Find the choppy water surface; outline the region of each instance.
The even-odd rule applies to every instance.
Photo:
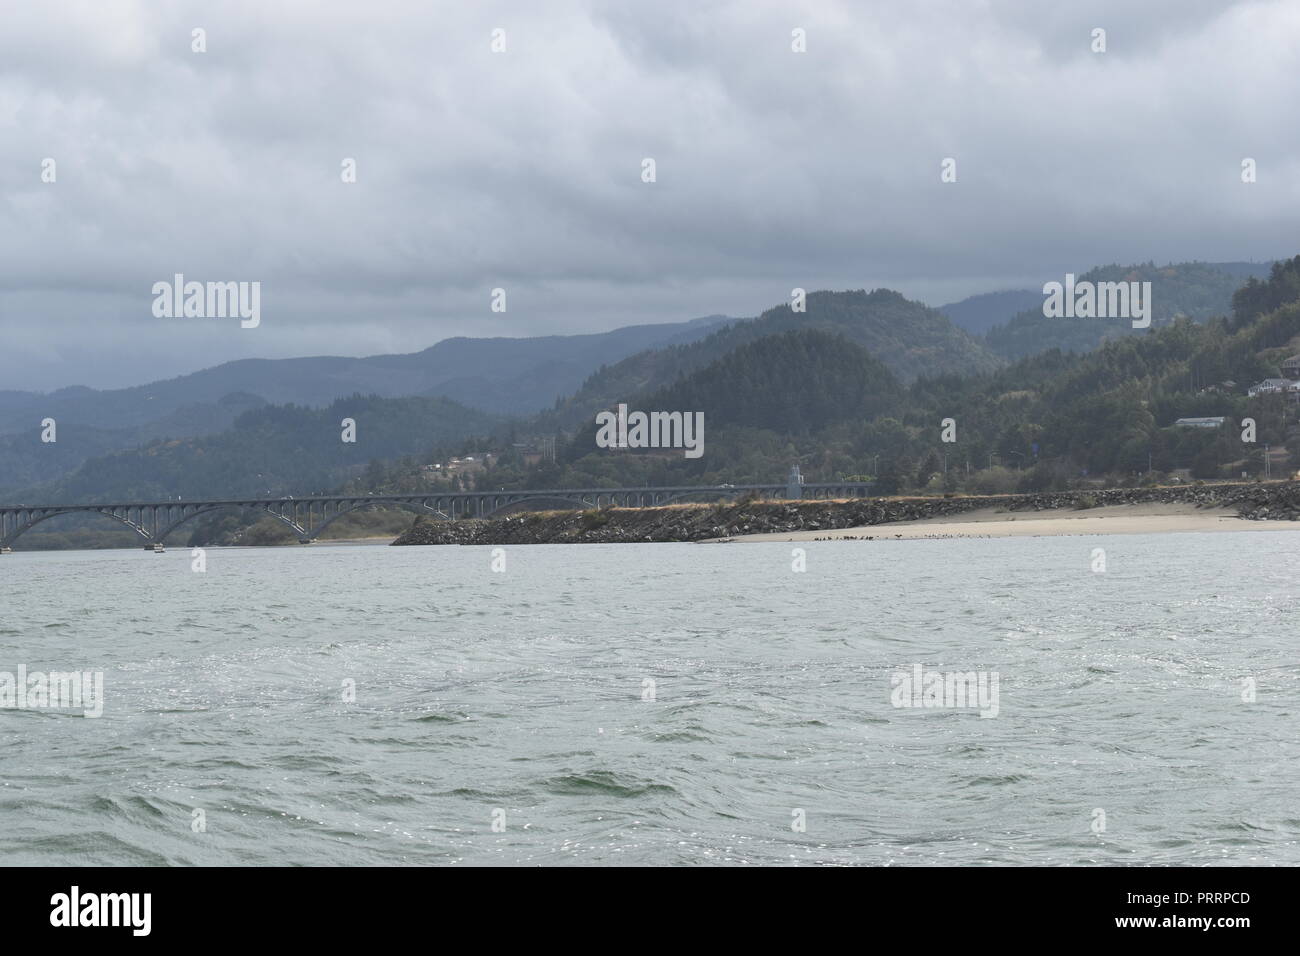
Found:
[[[13,864],[875,864],[1300,863],[1297,692],[1300,688],[1300,537],[1279,533],[808,543],[806,573],[792,572],[792,544],[511,547],[498,574],[489,548],[332,547],[208,550],[206,573],[193,573],[188,551],[0,555],[0,668],[103,670],[106,702],[100,719],[40,710],[0,710],[0,861]],[[925,668],[999,673],[999,713],[891,707],[891,675]],[[1106,548],[1107,572],[1091,572],[1094,547]],[[1245,677],[1255,678],[1256,701],[1242,701]],[[345,681],[355,681],[355,703],[344,702]]]

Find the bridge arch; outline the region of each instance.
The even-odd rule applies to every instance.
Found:
[[[308,534],[307,540],[314,540],[331,524],[340,518],[363,508],[374,506],[377,502],[367,501],[359,501],[344,509],[338,510],[319,524],[314,526]],[[450,516],[434,507],[423,504],[417,501],[405,501],[387,500],[379,503],[385,506],[392,506],[413,512],[420,515],[431,515],[444,520],[451,520]]]
[[[117,514],[110,510],[75,508],[49,511],[29,520],[25,524],[17,525],[0,540],[0,547],[10,547],[14,541],[27,531],[46,520],[63,515],[72,514],[80,514],[97,515],[111,518],[129,527],[146,542],[153,540],[148,531],[125,516]]]
[[[181,516],[159,531],[156,541],[161,542],[175,530],[195,517],[224,510],[249,511],[260,512],[275,518],[295,533],[301,542],[309,540],[307,531],[290,518],[264,506],[251,504],[223,503],[204,506]]]

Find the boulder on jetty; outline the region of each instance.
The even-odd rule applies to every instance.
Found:
[[[1159,503],[1235,508],[1243,518],[1254,520],[1300,520],[1300,481],[1250,484],[1210,484],[981,496],[869,498],[831,501],[751,501],[711,504],[680,504],[647,508],[605,508],[588,510],[522,512],[494,519],[437,521],[420,517],[393,545],[689,542],[751,534],[840,529],[947,516],[978,509],[999,508],[1017,512]]]

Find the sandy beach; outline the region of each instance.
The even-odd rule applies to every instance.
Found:
[[[1058,510],[1015,512],[982,509],[959,515],[850,528],[744,535],[719,540],[742,541],[802,541],[871,538],[877,540],[896,540],[997,537],[1244,531],[1259,532],[1283,532],[1300,530],[1300,522],[1242,520],[1234,510],[1226,508],[1199,508],[1192,504],[1174,503],[1154,503],[1100,507],[1084,510]]]

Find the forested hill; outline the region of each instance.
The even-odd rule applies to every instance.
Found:
[[[596,411],[633,395],[669,386],[678,376],[699,370],[739,347],[767,336],[795,330],[820,330],[839,335],[869,352],[901,380],[944,373],[969,374],[991,371],[1003,363],[939,312],[888,289],[870,291],[814,292],[807,295],[805,312],[794,312],[789,304],[773,308],[752,320],[738,321],[694,344],[642,352],[594,373],[575,394],[557,405],[552,423],[570,428]]]
[[[1250,384],[1278,374],[1281,360],[1300,352],[1300,257],[1274,265],[1268,280],[1247,284],[1232,298],[1232,316],[1200,323],[1185,318],[1079,355],[1049,350],[987,375],[923,377],[907,386],[894,385],[857,346],[807,331],[762,339],[684,377],[680,384],[617,397],[637,408],[706,409],[706,454],[698,460],[596,449],[586,421],[557,466],[523,472],[507,459],[490,479],[498,485],[775,481],[797,460],[810,480],[837,480],[846,475],[877,474],[879,490],[1009,491],[1152,480],[1186,470],[1193,479],[1263,474],[1264,445],[1272,448],[1271,474],[1300,467],[1300,437],[1294,408],[1282,394],[1248,398]],[[1227,421],[1220,429],[1175,426],[1178,418],[1221,417]],[[1258,424],[1255,442],[1242,441],[1241,420],[1250,417]],[[950,417],[956,424],[956,442],[941,442],[941,423]],[[835,350],[844,351],[844,366],[835,365]],[[802,388],[810,393],[806,404],[797,397]]]
[[[596,422],[588,422],[562,450],[561,461],[570,480],[591,484],[654,483],[655,476],[678,483],[708,482],[721,463],[743,471],[748,460],[765,463],[754,467],[754,476],[769,470],[768,456],[782,456],[782,447],[792,439],[808,440],[839,423],[859,424],[898,411],[905,392],[892,372],[862,348],[840,335],[808,328],[775,334],[744,345],[671,385],[635,398],[630,410],[677,410],[685,414],[704,413],[707,456],[693,462],[678,452],[607,451],[596,447]]]
[[[1249,283],[1233,296],[1231,317],[1199,324],[1185,318],[1143,334],[1123,338],[1085,355],[1065,355],[1057,349],[1029,358],[985,378],[964,381],[945,379],[919,383],[911,389],[909,421],[918,425],[921,444],[904,443],[893,450],[904,457],[947,451],[981,466],[989,455],[1005,463],[1034,468],[1023,480],[1056,487],[1082,476],[1110,475],[1116,480],[1152,469],[1159,474],[1189,468],[1193,477],[1210,478],[1262,473],[1263,446],[1270,445],[1278,456],[1274,472],[1300,464],[1300,439],[1294,407],[1282,394],[1248,398],[1249,384],[1278,375],[1281,361],[1300,350],[1300,256],[1274,265],[1267,281]],[[937,429],[923,427],[945,415],[959,420],[960,448],[945,449],[937,442]],[[1175,427],[1177,418],[1225,417],[1223,428]],[[1258,425],[1255,442],[1242,441],[1241,420],[1250,417]]]
[[[718,426],[764,428],[788,435],[808,434],[835,422],[868,420],[896,411],[902,392],[899,381],[880,360],[839,334],[808,328],[771,335],[742,346],[703,369],[645,398],[645,407],[704,411],[708,420]]]
[[[1210,263],[1192,262],[1158,266],[1149,262],[1132,266],[1108,265],[1095,268],[1075,277],[1077,282],[1151,282],[1152,328],[1166,326],[1180,315],[1200,322],[1228,314],[1234,293],[1248,276],[1267,276],[1269,265],[1246,263]],[[1063,351],[1085,352],[1122,337],[1143,334],[1145,329],[1134,329],[1129,318],[1048,318],[1044,316],[1041,295],[1037,303],[987,332],[984,341],[993,352],[1012,360],[1057,348]],[[1062,275],[1053,279],[1064,283]]]
[[[364,475],[371,460],[410,457],[409,467],[426,457],[431,449],[490,432],[500,420],[447,400],[421,397],[389,399],[357,396],[337,400],[324,409],[298,406],[267,406],[242,414],[230,429],[204,437],[155,441],[138,449],[94,457],[68,476],[22,491],[21,501],[36,504],[71,502],[158,500],[170,497],[207,498],[270,494],[301,494],[332,489],[352,478]],[[356,422],[356,442],[343,442],[342,420],[349,417]]]

